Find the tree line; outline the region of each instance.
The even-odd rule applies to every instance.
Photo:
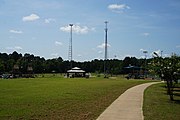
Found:
[[[23,56],[22,54],[15,51],[14,52],[9,54],[5,53],[0,53],[0,74],[13,72],[12,71],[17,68],[24,74],[28,72],[28,68],[31,67],[33,71],[33,73],[37,74],[42,73],[66,73],[67,70],[72,69],[70,68],[71,64],[69,60],[64,60],[60,57],[51,59],[46,59],[42,57],[38,56],[34,56],[33,54],[25,53]],[[164,61],[171,60],[171,57],[164,58],[157,57],[146,59],[138,59],[135,57],[125,57],[124,60],[114,59],[109,59],[106,61],[106,65],[107,71],[109,74],[122,74],[125,72],[124,68],[131,65],[131,66],[135,66],[144,68],[148,69],[148,71],[153,73],[154,71],[154,74],[159,74],[160,76],[160,70],[157,65],[158,63],[159,65],[161,61]],[[103,73],[104,71],[104,60],[100,59],[93,59],[95,60],[80,62],[72,61],[73,68],[74,67],[79,67],[86,71],[86,72],[97,73]],[[176,56],[177,61],[179,66],[180,57]]]
[[[14,52],[9,54],[5,53],[0,53],[0,74],[13,72],[12,71],[15,69],[17,69],[23,74],[24,74],[28,72],[28,68],[31,67],[33,71],[33,73],[37,74],[42,73],[64,73],[68,70],[70,69],[70,61],[66,60],[64,60],[60,57],[51,59],[46,59],[42,57],[38,56],[34,56],[33,54],[25,53],[23,56],[22,54],[15,51]],[[110,59],[106,61],[107,65],[106,63],[107,72],[110,74],[121,74],[124,72],[123,68],[128,66],[130,65],[139,66],[144,66],[145,60],[143,59],[138,59],[134,57],[127,57],[123,60],[115,59]],[[73,68],[74,67],[79,67],[86,71],[86,72],[97,73],[103,73],[104,71],[104,60],[100,59],[101,60],[95,59],[91,61],[78,62],[74,61],[72,61]]]
[[[155,52],[155,56],[153,58],[145,59],[138,59],[135,57],[125,57],[124,60],[114,59],[109,59],[105,61],[106,63],[106,73],[111,74],[109,75],[127,74],[129,71],[124,67],[130,66],[134,66],[139,67],[146,71],[150,75],[157,76],[163,80],[165,80],[167,84],[167,92],[169,96],[170,94],[170,99],[173,100],[174,98],[173,96],[178,93],[173,91],[177,91],[178,80],[180,80],[180,57],[175,54],[174,54],[170,57],[163,58],[157,54]],[[65,73],[70,69],[71,63],[71,62],[67,60],[63,60],[61,57],[50,59],[46,59],[42,57],[31,54],[26,53],[23,55],[14,51],[14,52],[10,54],[4,53],[0,53],[0,75],[4,74],[16,72],[18,71],[18,74],[21,74],[28,75],[29,73],[30,72],[34,74],[49,73]],[[78,62],[74,61],[72,61],[73,68],[74,67],[79,67],[86,71],[86,72],[97,73],[104,73],[104,60],[100,59],[101,60],[95,59],[91,61]],[[28,77],[30,76],[26,76],[24,77]]]

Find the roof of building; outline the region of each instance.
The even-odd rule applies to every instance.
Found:
[[[142,69],[142,67],[134,66],[128,66],[123,68],[130,69]]]
[[[82,68],[75,67],[73,68],[71,69],[73,70],[80,70]]]
[[[73,69],[66,71],[69,73],[84,73],[86,71],[79,69],[81,68],[76,67],[72,68]]]

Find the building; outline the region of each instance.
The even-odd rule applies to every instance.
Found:
[[[147,72],[144,68],[136,66],[131,66],[131,65],[127,67],[123,67],[125,68],[124,71],[124,72],[128,74],[129,75],[125,77],[128,79],[131,78],[137,79],[141,79],[140,78],[144,79],[147,73]]]
[[[76,67],[72,68],[72,69],[67,71],[67,77],[73,78],[76,77],[86,77],[86,72],[83,70],[77,67]]]

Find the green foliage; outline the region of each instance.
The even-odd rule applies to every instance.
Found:
[[[165,77],[163,78],[169,80],[173,80],[178,81],[176,80],[180,79],[180,74],[179,76],[180,72],[180,57],[176,56],[177,55],[172,55],[170,59],[165,59],[163,62],[161,69],[163,76],[161,77]]]
[[[153,61],[152,66],[156,74],[158,74],[161,78],[162,79],[166,81],[167,85],[167,92],[170,98],[170,100],[174,100],[174,97],[173,90],[177,83],[178,79],[180,79],[180,57],[176,56],[178,55],[173,54],[170,58],[166,58],[162,59],[164,58],[158,56],[157,54],[157,56]]]
[[[1,53],[0,54],[0,67],[1,69],[0,74],[7,72],[9,73],[12,72],[13,68],[15,65],[19,67],[19,71],[23,74],[27,73],[28,72],[27,69],[28,67],[32,67],[34,73],[52,73],[52,71],[56,73],[64,73],[69,69],[70,63],[69,61],[64,61],[61,57],[57,58],[49,59],[45,60],[45,59],[38,56],[35,56],[32,54],[25,53],[24,55],[20,54],[19,55],[16,51],[11,54]],[[139,65],[139,64],[138,60],[134,57],[127,57],[123,60],[119,60],[115,59],[107,60],[107,70],[109,74],[113,75],[113,74],[117,75],[123,73],[123,67],[130,65],[128,64],[135,65]],[[95,73],[95,72],[102,73],[104,72],[104,60],[100,60],[94,59],[96,60],[81,62],[77,62],[73,61],[73,65],[74,67],[77,66],[83,69],[88,72]]]
[[[102,112],[108,106],[121,94],[127,89],[138,84],[146,82],[141,80],[132,81],[119,78],[106,80],[101,77],[85,79],[73,79],[54,77],[48,78],[20,79],[0,80],[0,120],[13,119],[61,119],[70,120],[74,119],[77,120],[92,119],[96,119]]]
[[[3,61],[0,59],[0,74],[2,74],[5,68],[4,67]]]
[[[69,61],[64,61],[61,57],[50,59],[44,59],[43,57],[35,56],[32,54],[25,53],[24,55],[13,52],[12,54],[0,53],[0,74],[5,73],[10,73],[12,72],[15,65],[19,67],[19,71],[23,74],[28,72],[27,69],[28,67],[32,67],[34,73],[52,73],[52,71],[56,73],[64,73],[69,69],[70,63]],[[142,59],[138,59],[134,57],[127,57],[123,60],[114,59],[110,59],[106,61],[107,69],[108,74],[114,75],[123,74],[125,73],[124,68],[130,65],[135,66],[146,68],[147,67],[145,63],[150,63],[152,64],[148,64],[149,71],[154,74],[158,73],[158,75],[160,75],[161,69],[161,60],[165,66],[166,62],[172,58],[168,58],[162,59],[159,57],[152,59],[146,59],[148,60]],[[76,66],[81,68],[87,72],[96,73],[94,72],[103,73],[104,71],[104,60],[100,60],[96,59],[95,60],[89,61],[79,62],[73,61],[73,65],[74,67]],[[178,61],[174,61],[172,65],[175,63],[179,63],[179,56],[178,58],[174,60],[178,60]],[[180,66],[174,65],[178,67]]]
[[[170,56],[172,57],[164,58],[158,57],[152,58],[154,59],[150,62],[149,66],[149,70],[151,73],[158,74],[162,79],[169,80],[177,80],[179,79],[180,67],[180,57],[174,54],[175,55]]]

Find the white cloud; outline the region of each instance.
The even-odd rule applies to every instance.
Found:
[[[22,49],[22,47],[18,46],[14,46],[16,47],[6,47],[7,50],[16,51],[21,51]]]
[[[75,33],[79,33],[83,34],[88,33],[89,29],[87,26],[79,27],[81,26],[74,26],[73,29],[73,31],[77,32]]]
[[[147,52],[147,50],[141,48],[140,51],[143,52]]]
[[[40,19],[40,17],[39,16],[35,14],[32,14],[28,16],[24,16],[22,19],[24,22],[29,21],[34,21]]]
[[[18,46],[15,46],[15,49],[18,50],[22,50],[22,47]]]
[[[43,21],[47,24],[48,24],[52,22],[56,22],[56,20],[52,18],[48,18]]]
[[[144,51],[145,50],[141,48],[140,51]]]
[[[104,52],[102,51],[98,51],[99,54],[102,54]]]
[[[58,57],[58,53],[52,53],[51,55],[52,57],[56,57],[57,58]]]
[[[103,44],[97,46],[97,48],[105,48],[105,43],[101,43]],[[111,45],[109,44],[107,44],[107,47],[111,47]]]
[[[80,54],[77,55],[78,57],[82,57],[82,55]]]
[[[144,35],[142,36],[149,36],[151,34],[146,32],[142,34]]]
[[[57,41],[55,41],[55,45],[58,46],[64,45],[60,42],[58,41]]]
[[[9,30],[10,33],[21,34],[24,32],[16,30],[11,29],[13,30]]]
[[[85,34],[89,32],[90,31],[94,31],[94,28],[90,28],[86,26],[73,25],[72,27],[72,31],[75,33],[80,34]],[[70,32],[71,28],[70,26],[63,26],[65,27],[60,27],[60,30],[66,32]]]
[[[130,9],[130,7],[125,4],[112,4],[108,6],[109,9],[113,10],[117,9],[115,10],[119,10],[122,9],[120,10],[126,9]]]
[[[125,59],[127,57],[134,57],[139,58],[135,55],[125,54],[124,57],[123,55],[121,59]]]
[[[7,50],[11,50],[15,48],[12,47],[6,47]]]
[[[130,9],[130,7],[125,4],[111,4],[108,6],[108,10],[109,9],[114,12],[120,13],[124,13],[122,12],[126,9]]]
[[[177,45],[176,48],[180,48],[180,45]]]
[[[123,56],[125,57],[123,58],[128,57],[132,57],[134,55],[127,54]]]

